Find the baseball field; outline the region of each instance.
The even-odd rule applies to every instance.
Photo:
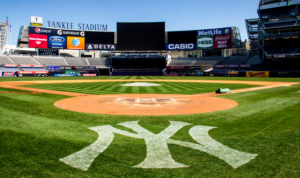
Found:
[[[234,77],[230,78],[218,77],[95,77],[27,78],[0,78],[0,157],[1,161],[0,172],[1,177],[300,177],[300,78],[244,78]],[[232,92],[228,94],[214,94],[218,88],[229,88]]]

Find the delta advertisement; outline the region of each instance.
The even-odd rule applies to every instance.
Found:
[[[219,28],[215,29],[199,30],[197,31],[197,35],[200,36],[207,36],[222,35],[231,34],[231,27],[227,27],[229,28]]]
[[[85,49],[92,50],[116,50],[116,45],[114,44],[91,44],[89,43],[85,45]]]
[[[197,38],[197,49],[214,49],[214,36],[200,36],[198,37]]]
[[[74,37],[68,36],[67,39],[67,49],[76,50],[84,50],[85,48],[85,38],[83,37]]]
[[[29,46],[29,48],[48,48],[47,41],[48,43],[48,40],[47,35],[35,34],[29,34],[28,42]]]
[[[230,34],[228,35],[219,35],[215,36],[214,43],[214,48],[217,49],[227,48],[231,48],[231,36]]]

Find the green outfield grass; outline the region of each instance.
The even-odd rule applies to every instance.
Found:
[[[239,106],[232,109],[211,113],[188,115],[166,116],[121,116],[79,113],[57,108],[53,105],[56,101],[71,97],[43,93],[34,95],[10,93],[1,93],[5,91],[12,92],[21,92],[17,90],[0,88],[0,170],[1,177],[279,177],[300,177],[300,85],[295,85],[291,87],[281,87],[228,95],[218,96],[238,102]],[[118,124],[130,121],[139,121],[139,125],[153,133],[158,134],[169,126],[171,121],[186,122],[191,124],[184,127],[177,132],[171,138],[175,140],[197,143],[189,134],[190,129],[197,125],[218,127],[209,131],[209,136],[220,143],[236,150],[257,155],[257,157],[246,164],[235,169],[224,161],[217,157],[201,151],[177,145],[169,144],[167,145],[174,160],[190,167],[173,169],[150,169],[134,168],[133,166],[140,164],[146,157],[147,150],[145,140],[116,134],[112,142],[107,149],[96,158],[89,169],[85,171],[67,165],[58,160],[81,150],[95,142],[98,138],[98,133],[87,128],[108,125],[118,129],[133,133],[136,132]],[[227,87],[231,89],[248,88],[254,86],[246,85],[218,84],[155,82],[163,85],[160,89],[155,87],[134,89],[133,87],[120,87],[119,85],[127,82],[102,82],[97,83],[55,84],[32,85],[28,87],[93,94],[143,93],[159,93],[190,94],[202,93],[215,91],[218,87]],[[0,81],[58,80],[67,79],[73,80],[82,79],[90,80],[95,79],[156,79],[156,77],[133,77],[55,78],[1,78]],[[300,79],[275,78],[269,79],[235,78],[183,77],[157,77],[159,79],[244,80],[282,81],[295,82],[300,82]]]
[[[98,95],[103,94],[120,94],[124,93],[129,94],[185,94],[193,94],[206,93],[213,92],[220,88],[230,88],[231,90],[238,89],[256,87],[258,86],[247,85],[245,84],[229,84],[207,83],[191,83],[169,82],[146,82],[149,83],[161,84],[161,86],[143,87],[121,86],[123,84],[128,84],[134,82],[98,82],[96,83],[76,83],[54,84],[42,84],[26,85],[25,87],[44,89],[60,91],[74,92],[77,93],[94,94]]]

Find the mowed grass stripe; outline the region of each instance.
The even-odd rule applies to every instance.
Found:
[[[163,85],[161,86],[166,86],[170,88],[170,90],[178,92],[180,92],[184,89],[181,88],[181,90],[178,86],[178,85],[173,84],[170,82],[166,83],[159,83]]]
[[[139,86],[133,86],[132,89],[132,93],[137,93],[138,95],[139,91]]]
[[[183,91],[187,89],[186,87],[181,86],[181,83],[174,83],[170,82],[167,84],[173,87],[173,88],[177,88],[178,90]]]
[[[146,93],[156,94],[154,93],[156,93],[154,89],[153,88],[155,87],[149,87],[151,86],[147,87],[144,87],[146,91]]]

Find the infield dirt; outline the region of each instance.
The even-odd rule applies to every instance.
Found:
[[[237,93],[258,90],[286,86],[291,86],[300,83],[282,82],[273,82],[251,81],[238,81],[216,80],[171,80],[149,79],[135,79],[123,80],[117,79],[115,80],[50,80],[46,81],[0,82],[0,87],[23,90],[38,92],[71,96],[75,96],[75,97],[57,101],[54,105],[59,108],[78,112],[101,114],[126,115],[172,115],[191,114],[211,112],[229,109],[238,106],[238,103],[232,100],[215,97],[220,94],[211,93],[192,95],[177,95],[155,94],[134,94],[112,95],[91,95],[79,93],[57,91],[25,87],[20,85],[64,83],[77,83],[100,82],[128,82],[132,81],[137,82],[168,82],[201,83],[217,83],[240,84],[259,85],[258,87],[243,89],[233,90],[232,93]]]

